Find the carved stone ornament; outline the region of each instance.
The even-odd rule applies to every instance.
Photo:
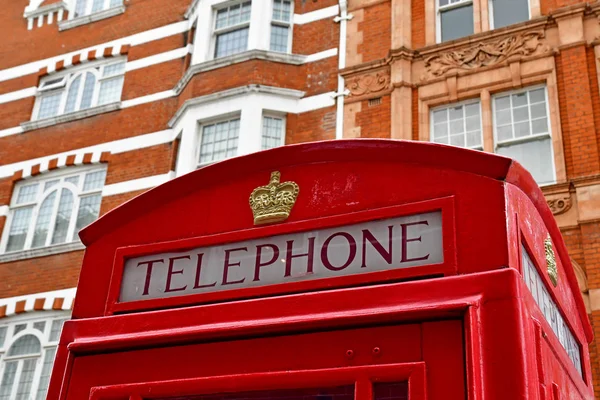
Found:
[[[562,214],[570,209],[572,205],[570,196],[567,196],[559,198],[551,199],[547,199],[547,203],[553,214],[556,215]]]
[[[386,69],[350,77],[346,79],[346,85],[349,92],[350,92],[348,97],[364,97],[386,91],[390,88],[390,71]]]
[[[544,31],[533,31],[531,32],[525,32],[496,41],[484,43],[479,43],[469,48],[458,51],[452,51],[432,56],[425,60],[425,66],[427,73],[434,77],[439,77],[451,71],[464,70],[470,70],[499,63],[513,56],[525,56],[533,54],[542,44],[541,41],[545,36]],[[543,46],[546,52],[547,46]]]

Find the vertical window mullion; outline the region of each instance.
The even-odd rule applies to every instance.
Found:
[[[71,217],[67,231],[66,242],[72,242],[75,238],[75,232],[74,232],[76,224],[80,202],[81,196],[79,193],[74,193],[73,208],[71,212]],[[79,180],[83,180],[83,177]]]
[[[61,187],[56,189],[57,196],[53,208],[47,235],[46,240],[45,246],[50,246],[54,232],[56,220],[62,196],[62,194],[65,189]]]

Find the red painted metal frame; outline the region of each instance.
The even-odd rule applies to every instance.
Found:
[[[456,274],[455,217],[454,196],[401,205],[339,215],[287,224],[282,226],[270,226],[214,235],[153,244],[118,248],[116,252],[106,309],[106,316],[118,313],[174,307],[179,306],[265,296],[287,293],[294,293],[325,288],[346,287],[366,284],[372,282],[386,282],[428,276],[446,276]],[[369,221],[424,213],[441,211],[442,219],[442,238],[444,259],[443,263],[351,275],[346,276],[249,288],[227,290],[209,293],[204,293],[157,299],[120,303],[118,300],[121,288],[121,279],[126,259],[134,257],[158,253],[183,251],[198,247],[230,243],[289,233],[294,233],[354,224]]]
[[[286,371],[255,374],[242,374],[200,378],[119,385],[92,388],[90,400],[100,400],[119,399],[128,397],[148,399],[192,395],[199,395],[217,393],[228,393],[246,391],[328,387],[347,385],[355,385],[355,400],[372,400],[372,383],[379,382],[397,382],[408,381],[409,385],[408,399],[413,400],[426,400],[426,390],[425,362],[409,363],[308,370]]]

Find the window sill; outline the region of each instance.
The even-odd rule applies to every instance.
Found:
[[[194,75],[200,73],[255,59],[295,65],[301,65],[305,63],[307,56],[301,55],[261,50],[254,49],[228,56],[206,61],[198,64],[192,65],[186,72],[175,87],[175,93],[180,93]]]
[[[24,132],[36,129],[40,129],[62,123],[69,122],[117,110],[121,108],[121,101],[107,104],[86,109],[57,116],[48,118],[21,123],[21,127]]]
[[[114,7],[91,14],[82,16],[67,20],[61,21],[58,23],[59,31],[62,31],[74,28],[83,25],[91,23],[112,17],[118,15],[125,13],[125,5],[120,6]]]
[[[81,241],[78,240],[74,242],[58,244],[40,248],[18,251],[0,254],[0,263],[4,263],[33,258],[42,257],[85,249],[85,247]]]

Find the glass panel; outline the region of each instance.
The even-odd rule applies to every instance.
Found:
[[[447,121],[447,109],[442,109],[444,110],[438,110],[433,112],[434,118],[434,122],[436,123],[443,122]]]
[[[281,0],[274,0],[273,7],[273,20],[289,22],[291,18],[291,1]]]
[[[530,134],[530,127],[529,122],[525,121],[527,122],[516,123],[514,126],[515,130],[515,137],[519,138],[529,136]]]
[[[15,210],[13,214],[11,226],[9,232],[7,247],[7,251],[14,251],[23,249],[25,244],[27,233],[31,220],[33,207],[28,207],[24,208],[20,208]]]
[[[19,324],[14,326],[13,335],[14,336],[21,332],[22,331],[26,329],[26,324]]]
[[[66,182],[70,183],[76,186],[78,185],[79,180],[79,176],[73,176],[65,179],[65,183]]]
[[[473,14],[473,6],[472,4],[465,6],[456,8],[440,12],[441,24],[441,41],[447,41],[463,37],[468,36],[474,33]]]
[[[103,186],[105,181],[106,171],[102,170],[103,171],[98,171],[86,174],[84,182],[83,191],[85,192],[96,189],[101,189]]]
[[[97,195],[88,196],[81,198],[78,212],[75,233],[76,234],[84,227],[88,225],[92,222],[98,217],[100,209],[101,199],[101,194],[95,194]]]
[[[36,336],[30,335],[25,335],[20,338],[12,344],[7,353],[7,356],[16,356],[33,355],[41,353],[41,346],[39,341]]]
[[[81,74],[70,84],[68,91],[65,109],[65,113],[72,112],[78,109],[77,104],[77,100],[79,92],[79,87],[81,83]]]
[[[34,183],[36,184],[32,184],[20,187],[19,192],[16,203],[21,204],[30,202],[34,201],[37,195],[38,183]]]
[[[37,221],[35,226],[33,240],[32,244],[32,248],[44,246],[46,244],[46,240],[54,207],[54,203],[56,196],[56,190],[46,197],[39,208]]]
[[[247,28],[240,29],[217,35],[215,53],[215,58],[223,57],[241,52],[247,50],[248,35],[249,29]]]
[[[90,72],[86,73],[86,78],[83,90],[82,98],[81,102],[80,109],[84,109],[89,108],[92,104],[94,89],[96,81],[96,78],[94,74]]]
[[[502,96],[504,97],[499,97],[495,98],[495,106],[497,110],[502,110],[510,108],[510,97],[508,96]]]
[[[16,400],[29,400],[29,396],[30,394],[33,381],[33,377],[35,370],[37,359],[28,359],[23,361],[23,366],[20,375],[18,387],[17,389]]]
[[[116,78],[112,78],[101,82],[99,95],[98,100],[98,105],[101,105],[110,103],[115,102],[120,100],[121,96],[122,89],[124,77],[122,76],[117,76]]]
[[[86,8],[88,1],[89,0],[77,0],[75,7],[75,15],[77,16],[81,16],[85,14]]]
[[[283,120],[280,118],[276,118],[264,116],[263,119],[262,144],[262,149],[264,150],[276,147],[281,146],[282,142],[283,128]]]
[[[408,400],[408,382],[395,382],[391,383],[373,383],[373,400]]]
[[[36,397],[36,400],[45,400],[51,374],[56,351],[56,348],[48,348],[45,352],[39,384]]]
[[[545,89],[541,88],[539,89],[533,90],[529,92],[530,98],[530,102],[532,103],[536,103],[545,102]]]
[[[538,184],[554,183],[553,157],[550,138],[541,140],[533,140],[528,142],[499,147],[497,153],[514,159],[523,165],[532,175]]]
[[[0,384],[0,399],[5,400],[9,400],[14,382],[18,364],[17,360],[12,362],[5,363],[4,370],[2,378],[2,382]]]
[[[44,185],[43,191],[45,192],[47,190],[51,188],[59,183],[59,179],[54,179],[56,180],[47,181]]]
[[[104,7],[104,0],[93,0],[92,8],[91,13],[101,11]]]
[[[532,121],[532,134],[535,134],[534,135],[547,133],[549,132],[548,127],[547,119],[543,118],[545,119],[541,119]]]
[[[512,102],[512,108],[517,107],[524,106],[526,105],[528,101],[526,92],[521,92],[523,93],[514,94],[511,96]]]
[[[55,222],[52,240],[51,244],[64,243],[67,239],[67,234],[73,211],[74,196],[70,190],[66,189],[62,189],[58,210]]]
[[[529,111],[527,107],[519,107],[513,109],[513,121],[516,122],[526,121],[529,120]]]
[[[257,391],[238,393],[226,393],[216,394],[196,395],[165,398],[161,398],[156,400],[247,400],[354,400],[354,385],[326,388],[287,389]]]
[[[272,51],[283,52],[288,52],[289,29],[288,27],[280,26],[276,25],[272,25],[271,28],[270,48]]]
[[[494,27],[495,29],[503,27],[525,21],[529,19],[529,7],[528,0],[492,0]]]
[[[110,0],[109,8],[110,7],[115,7],[119,6],[123,4],[123,0]]]
[[[47,118],[52,117],[58,114],[60,104],[62,96],[64,90],[46,95],[41,97],[39,110],[37,119]]]
[[[53,320],[52,323],[49,337],[49,341],[52,342],[58,341],[62,328],[63,325],[66,320],[67,319],[61,319],[59,320]]]
[[[201,140],[201,144],[199,162],[201,164],[214,161],[218,161],[236,155],[237,149],[237,142],[239,134],[239,119],[221,122],[216,124],[208,125],[203,127],[203,134]]]
[[[122,74],[125,70],[125,62],[121,62],[121,63],[114,64],[104,67],[103,73],[103,77],[105,77],[113,75]]]
[[[33,328],[40,331],[40,332],[44,333],[45,328],[46,324],[46,322],[44,321],[38,321],[33,324]]]
[[[447,125],[448,124],[445,123],[441,124],[435,124],[434,127],[434,138],[433,136],[434,141],[439,143],[438,139],[447,139],[448,133],[447,129]]]
[[[4,326],[5,327],[0,327],[0,348],[3,348],[7,333],[8,329],[8,327]]]
[[[443,110],[434,111],[434,121],[438,120],[442,122],[434,124],[432,141],[437,143],[448,144],[461,147],[480,148],[482,143],[481,130],[480,103],[475,103],[456,106],[451,106]],[[447,113],[448,123],[443,122],[446,119],[445,113]]]
[[[545,102],[540,104],[535,104],[531,106],[531,116],[533,119],[538,118],[545,118],[546,116],[546,106]]]

